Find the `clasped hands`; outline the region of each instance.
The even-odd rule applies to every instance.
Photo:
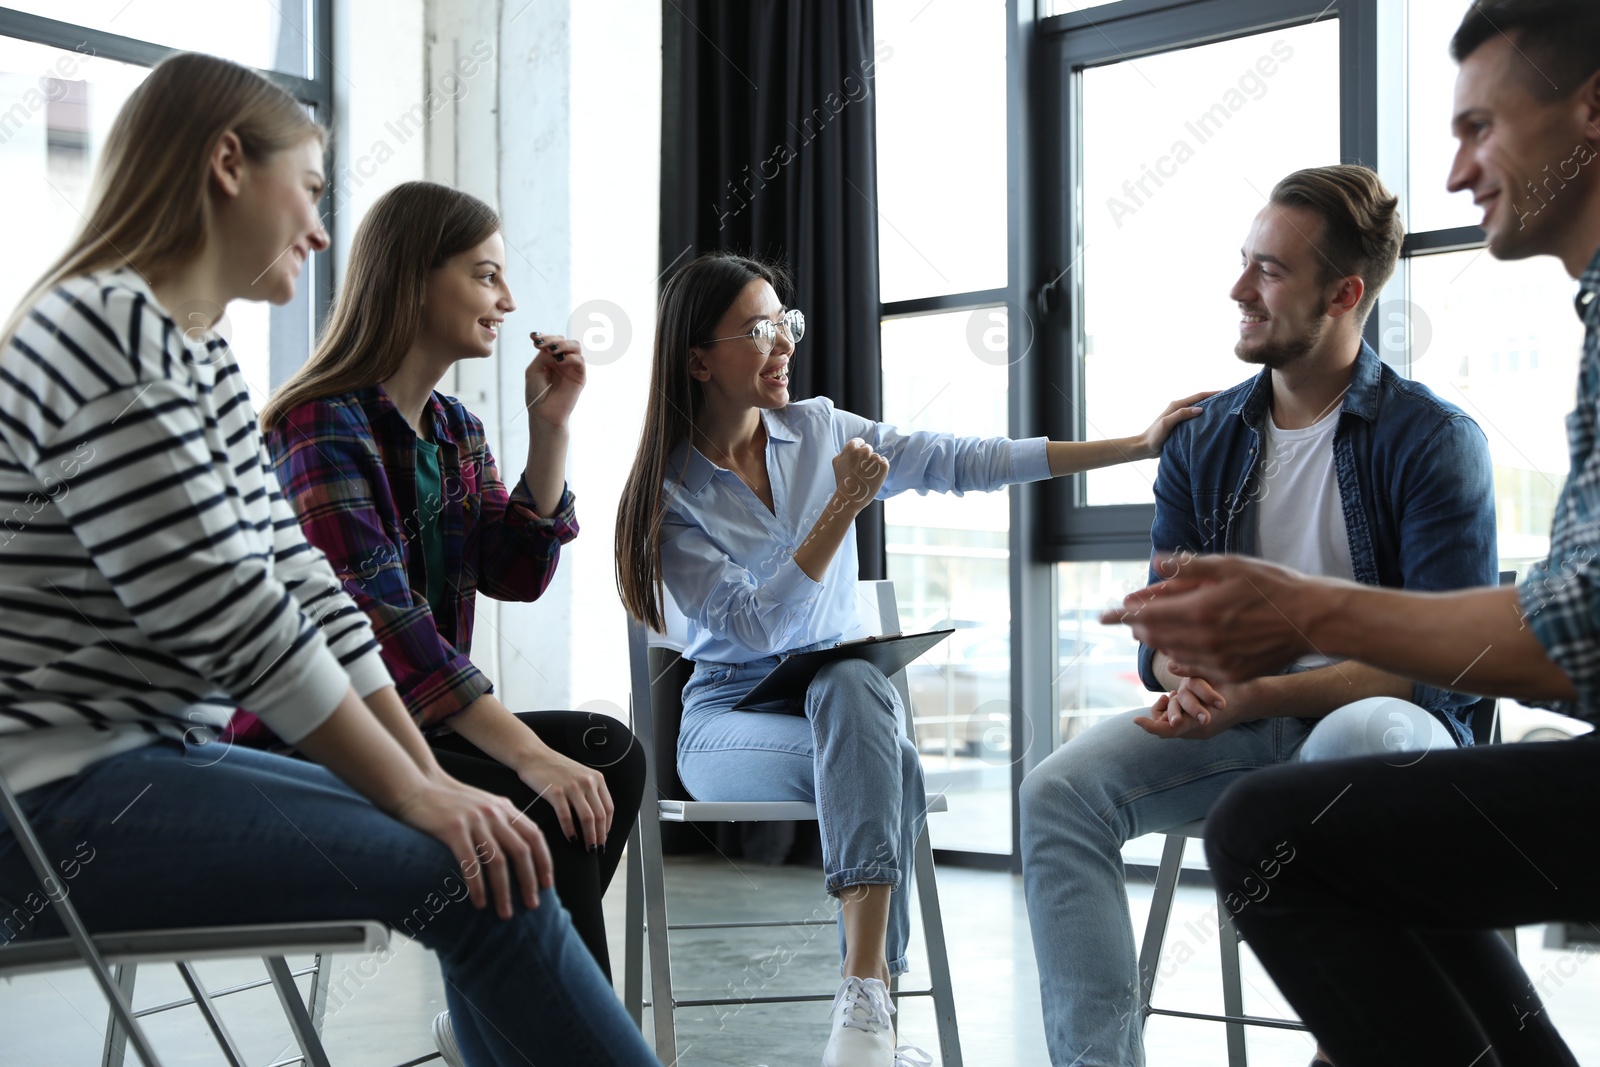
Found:
[[[1147,715],[1136,717],[1134,722],[1149,733],[1161,738],[1208,739],[1251,716],[1255,683],[1250,682],[1233,684],[1213,683],[1198,675],[1185,673],[1188,669],[1183,665],[1169,662],[1168,670],[1182,679],[1174,692],[1160,695],[1153,703]]]

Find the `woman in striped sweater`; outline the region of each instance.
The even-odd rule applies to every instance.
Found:
[[[580,345],[559,336],[535,334],[537,353],[525,371],[526,462],[511,486],[503,484],[480,421],[458,400],[435,389],[460,360],[493,358],[501,325],[515,309],[505,270],[506,251],[498,215],[479,199],[437,183],[406,182],[381,195],[356,230],[341,289],[315,354],[264,406],[260,422],[281,483],[310,543],[322,552],[371,621],[398,691],[444,767],[456,778],[501,795],[532,817],[549,837],[558,896],[601,968],[610,974],[601,898],[616,871],[643,796],[644,752],[624,723],[606,714],[576,711],[510,712],[470,657],[477,592],[505,601],[535,601],[554,577],[562,546],[578,534],[573,495],[564,482],[569,420],[586,378]],[[443,1050],[449,1043],[443,1019],[435,1028]]]
[[[505,799],[465,786],[442,771],[398,698],[368,623],[319,552],[306,543],[266,456],[239,368],[216,325],[234,298],[287,303],[308,255],[328,245],[319,217],[323,135],[294,99],[247,69],[208,56],[178,55],[157,66],[130,98],[110,132],[83,228],[0,333],[0,498],[11,512],[0,540],[0,762],[49,853],[80,858],[67,891],[93,930],[376,917],[438,952],[464,1058],[472,1064],[655,1064],[554,897],[544,836]],[[59,933],[54,915],[24,906],[38,891],[8,829],[0,828],[0,939]],[[236,706],[247,707],[321,766],[243,749],[206,749],[196,742]]]

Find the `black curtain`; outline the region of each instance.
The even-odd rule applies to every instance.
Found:
[[[808,331],[791,365],[790,392],[796,399],[825,394],[839,407],[875,419],[881,417],[873,18],[871,0],[663,0],[663,99],[660,261],[663,277],[703,251],[727,250],[779,261],[790,271],[796,286],[787,303],[805,312]],[[875,503],[856,520],[862,579],[884,577],[883,507]]]
[[[790,391],[796,399],[825,395],[842,408],[876,420],[882,416],[872,0],[664,0],[660,267],[663,278],[704,251],[726,250],[781,262],[794,280],[794,292],[779,295],[806,314],[807,332],[791,364]],[[821,862],[815,824],[765,823],[747,826],[662,827],[666,851],[690,851],[710,846],[765,862]],[[861,578],[884,578],[883,506],[875,503],[861,513],[856,522]],[[682,786],[658,756],[658,773],[664,794]]]

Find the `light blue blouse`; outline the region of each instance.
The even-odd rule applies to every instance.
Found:
[[[767,434],[766,460],[775,510],[771,513],[734,472],[716,465],[684,441],[669,458],[661,552],[664,585],[689,622],[685,657],[697,662],[742,663],[813,644],[863,635],[856,590],[859,569],[855,538],[848,535],[819,583],[807,577],[792,556],[832,498],[836,484],[831,462],[849,439],[860,437],[890,461],[890,473],[877,498],[884,499],[909,489],[940,492],[993,491],[1010,484],[1050,478],[1044,438],[1025,440],[966,438],[924,432],[906,433],[835,408],[828,399],[818,397],[761,413]]]

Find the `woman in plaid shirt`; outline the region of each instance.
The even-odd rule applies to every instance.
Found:
[[[564,482],[569,417],[585,382],[585,363],[577,342],[535,333],[537,353],[524,375],[530,440],[524,473],[509,489],[502,482],[479,419],[435,387],[457,360],[492,357],[502,320],[516,308],[504,274],[505,247],[496,212],[474,197],[435,183],[411,181],[382,195],[357,230],[343,287],[314,356],[265,405],[261,422],[282,484],[309,541],[327,555],[351,596],[370,619],[402,698],[445,768],[463,780],[506,797],[535,818],[550,839],[558,894],[599,965],[610,973],[600,899],[615,872],[642,798],[644,754],[625,725],[606,715],[578,712],[511,713],[494,693],[492,683],[469,659],[477,591],[501,600],[531,601],[542,595],[558,565],[560,547],[578,534],[572,494]]]
[[[129,98],[110,129],[82,226],[0,332],[0,498],[28,502],[0,542],[0,767],[48,856],[89,858],[71,873],[70,898],[92,931],[353,919],[378,919],[437,952],[458,1029],[473,1064],[607,1064],[636,1067],[655,1062],[551,892],[551,865],[543,834],[508,800],[452,779],[410,721],[367,620],[321,553],[306,542],[266,454],[245,382],[219,323],[235,299],[289,303],[311,254],[329,247],[319,214],[325,135],[293,97],[252,71],[216,57],[179,53],[156,66]],[[0,824],[0,940],[62,935],[9,828]],[[242,704],[316,762],[203,743]]]

